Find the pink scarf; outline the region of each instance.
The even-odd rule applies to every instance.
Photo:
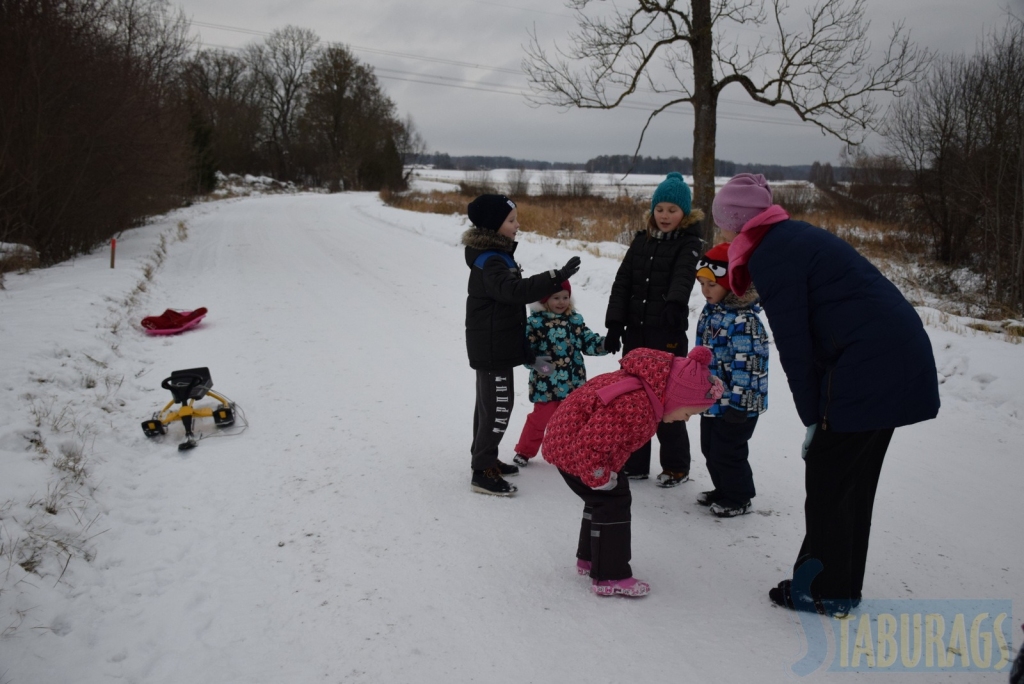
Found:
[[[595,392],[600,400],[606,405],[610,404],[612,400],[623,394],[640,389],[645,389],[654,413],[656,421],[660,422],[664,414],[664,406],[650,385],[639,377],[630,375],[630,376],[609,385]]]
[[[747,265],[751,255],[756,249],[770,228],[775,224],[790,218],[789,213],[779,205],[772,205],[767,209],[746,222],[731,243],[728,252],[729,262],[728,266],[730,287],[736,295],[742,296],[746,291],[751,283],[751,279]]]

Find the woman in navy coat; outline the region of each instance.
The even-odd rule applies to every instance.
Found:
[[[772,203],[772,190],[762,175],[741,174],[731,179],[718,193],[713,204],[714,220],[730,243],[729,270],[733,292],[743,294],[752,281],[760,295],[799,416],[807,429],[804,444],[806,533],[792,576],[768,592],[773,603],[795,609],[844,614],[861,599],[874,498],[882,463],[895,428],[934,418],[939,410],[938,380],[931,345],[917,312],[891,282],[844,240],[808,223],[791,220],[785,209]]]

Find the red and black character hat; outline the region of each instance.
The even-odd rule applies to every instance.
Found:
[[[729,243],[720,243],[709,250],[697,261],[697,268],[696,277],[702,277],[717,283],[731,292],[728,275],[728,255]]]
[[[550,297],[560,291],[566,291],[571,297],[571,291],[572,293],[570,282],[568,280],[561,282],[561,289],[550,295],[544,297],[539,300],[541,304],[546,304]]]

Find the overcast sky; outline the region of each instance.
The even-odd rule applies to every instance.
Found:
[[[635,108],[612,111],[584,111],[530,106],[524,96],[529,90],[521,65],[533,26],[547,48],[564,43],[576,26],[573,14],[556,0],[170,0],[184,10],[204,46],[238,48],[288,24],[313,29],[325,42],[346,44],[361,62],[371,65],[402,117],[411,115],[429,150],[458,155],[505,155],[522,159],[580,162],[601,154],[632,154],[647,115],[643,107],[651,97],[637,97]],[[716,157],[727,160],[791,165],[838,161],[842,144],[784,110],[751,103],[737,86],[724,91],[720,101]],[[894,22],[904,21],[916,42],[938,53],[973,53],[980,39],[1006,21],[1006,9],[1024,16],[1024,0],[865,0],[874,46],[881,50]],[[686,105],[662,114],[648,131],[640,153],[646,156],[692,156],[692,112]],[[805,4],[804,0],[791,0],[795,9]],[[874,150],[881,146],[875,138],[868,143]],[[628,7],[630,0],[618,0],[619,7]]]

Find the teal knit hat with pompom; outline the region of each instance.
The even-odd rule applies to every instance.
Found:
[[[653,194],[651,202],[651,208],[652,214],[656,205],[662,202],[672,203],[680,207],[686,215],[690,214],[692,197],[690,188],[683,178],[682,173],[672,172],[667,175],[665,180],[660,183]]]

